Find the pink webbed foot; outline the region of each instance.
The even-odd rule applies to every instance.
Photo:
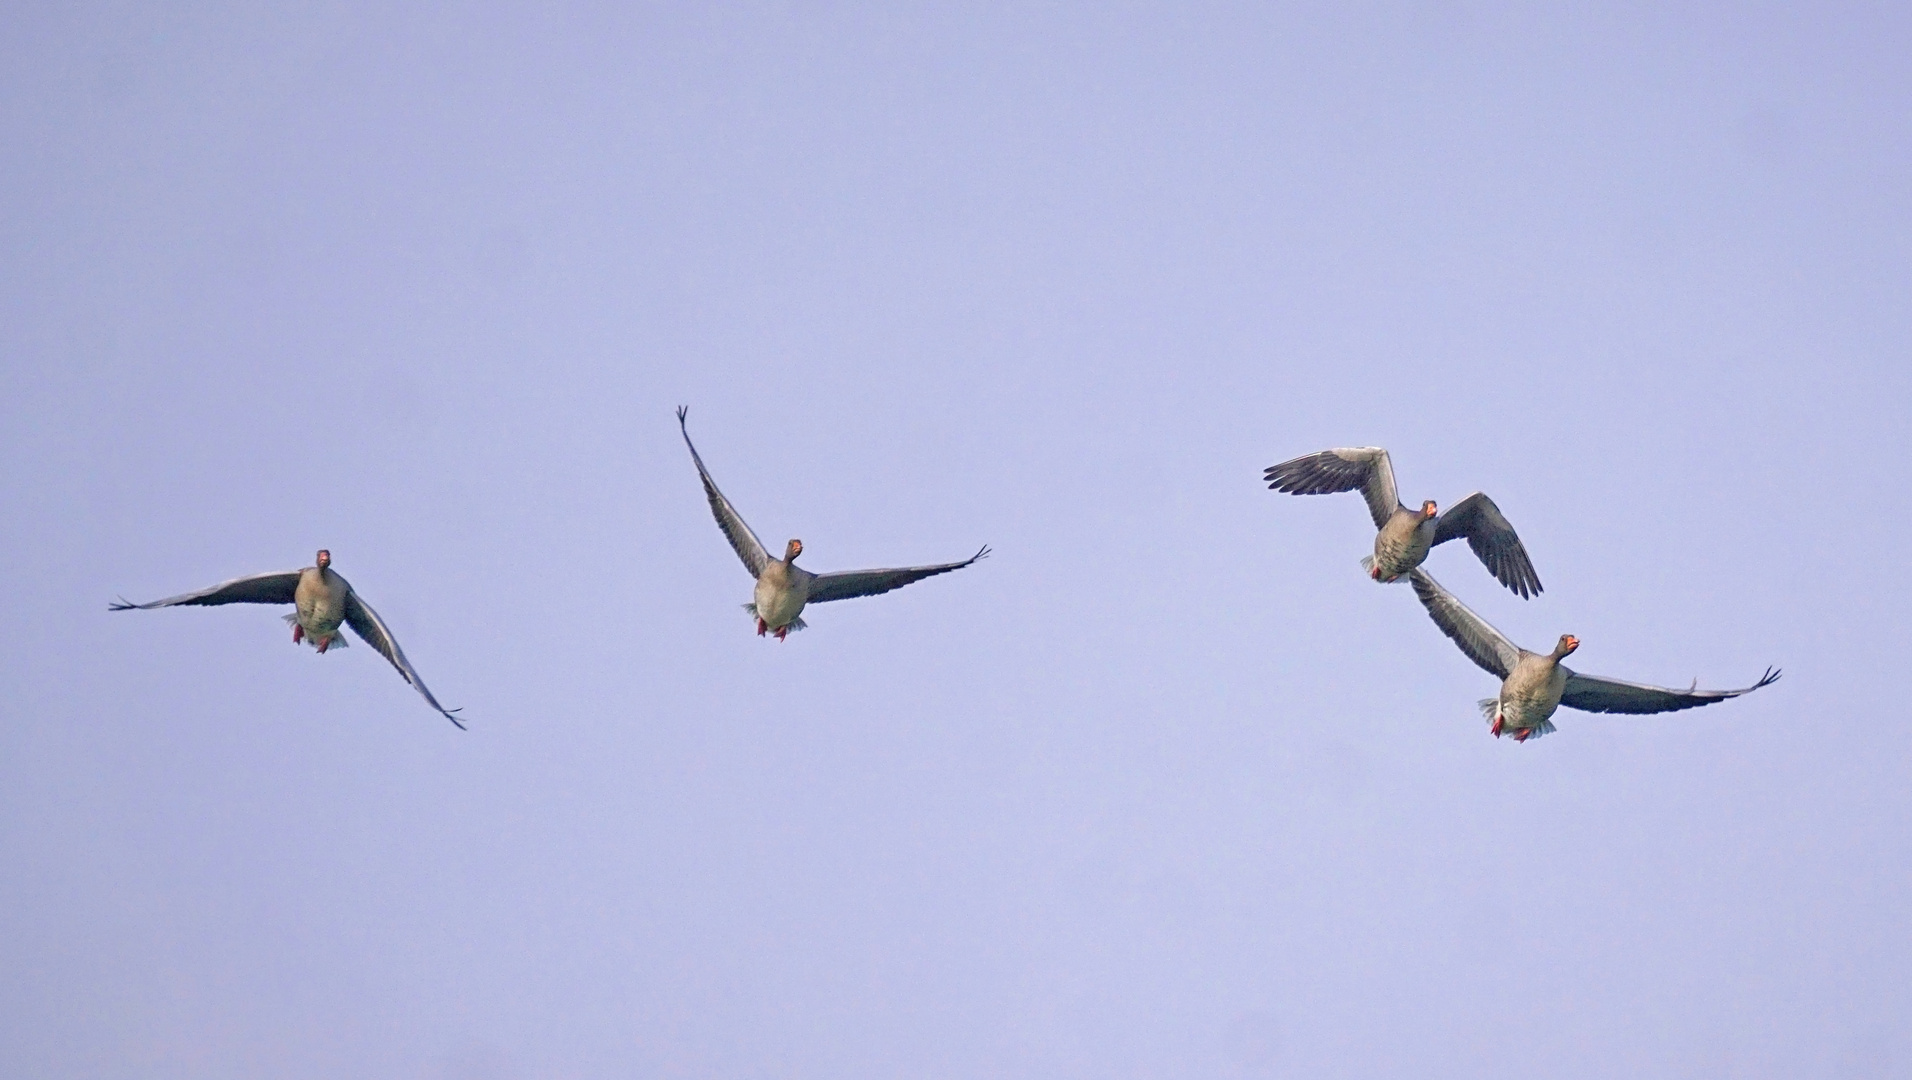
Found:
[[[1491,728],[1491,732],[1495,738],[1501,737],[1503,733],[1503,718],[1497,714],[1494,719]]]
[[[1377,582],[1381,580],[1381,568],[1377,565],[1370,570],[1370,577]]]
[[[777,629],[774,635],[780,642],[786,640],[790,628],[787,624]]]
[[[766,622],[761,617],[757,621],[757,636],[764,636],[768,629]]]
[[[304,635],[304,631],[303,626],[295,622],[292,629],[292,641],[296,645],[302,642]]]
[[[327,651],[332,640],[332,636],[328,636],[318,642],[317,651],[321,654]]]
[[[1517,743],[1524,743],[1532,733],[1532,729],[1521,729],[1513,735]]]

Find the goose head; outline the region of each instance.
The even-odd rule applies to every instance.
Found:
[[[1425,519],[1432,519],[1436,517],[1438,512],[1437,503],[1433,500],[1427,500],[1422,504],[1421,511],[1421,516]]]
[[[798,539],[790,539],[786,547],[786,553],[783,560],[787,563],[793,563],[796,558],[802,553],[803,547],[802,542]]]
[[[1551,655],[1553,659],[1559,660],[1574,652],[1580,645],[1578,638],[1570,634],[1563,634],[1560,638]]]
[[[329,550],[325,549],[320,549],[316,555],[316,565],[318,569],[323,570],[329,567],[331,559]]]

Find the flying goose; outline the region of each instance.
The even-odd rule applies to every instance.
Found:
[[[233,579],[199,591],[142,604],[119,601],[108,606],[113,611],[196,605],[207,606],[235,603],[296,604],[296,612],[282,616],[292,627],[292,640],[296,644],[304,640],[322,654],[332,647],[346,647],[340,625],[349,625],[355,633],[384,656],[430,705],[461,729],[465,726],[453,713],[460,710],[446,710],[431,694],[380,617],[331,566],[329,550],[320,549],[316,556],[316,565],[295,571],[264,573]]]
[[[1379,447],[1336,448],[1300,457],[1266,468],[1264,478],[1272,489],[1298,495],[1336,493],[1361,488],[1377,530],[1373,555],[1361,559],[1373,580],[1390,583],[1422,564],[1433,546],[1461,537],[1501,583],[1525,599],[1543,590],[1517,533],[1490,498],[1477,491],[1437,516],[1437,503],[1428,499],[1417,512],[1400,503],[1388,451]]]
[[[1664,688],[1578,674],[1559,662],[1580,647],[1579,638],[1563,633],[1551,653],[1539,654],[1520,648],[1450,594],[1423,570],[1417,568],[1409,574],[1414,591],[1438,627],[1477,665],[1504,680],[1498,696],[1478,702],[1493,735],[1511,734],[1518,742],[1556,730],[1549,718],[1560,705],[1589,712],[1643,714],[1675,711],[1707,705],[1748,693],[1778,680],[1780,672],[1770,667],[1760,680],[1747,688],[1726,691]]]
[[[760,541],[715,485],[688,434],[686,422],[687,407],[676,410],[683,436],[699,473],[716,522],[756,582],[753,602],[743,606],[757,621],[757,635],[773,632],[781,642],[791,629],[804,629],[806,624],[799,616],[805,605],[884,593],[927,577],[966,567],[989,554],[987,545],[967,560],[927,566],[815,574],[794,564],[804,547],[799,539],[789,539],[782,559],[772,559]]]

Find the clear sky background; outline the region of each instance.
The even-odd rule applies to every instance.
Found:
[[[1868,1077],[1912,1075],[1912,764],[1905,690],[1912,246],[1912,18],[1900,5],[1628,6],[1590,13],[1461,2],[1391,6],[553,5],[393,12],[390,5],[38,5],[0,27],[0,613],[0,1075],[43,1078],[1162,1077]],[[1524,645],[1580,635],[1579,670],[1665,684],[1743,687],[1774,663],[1786,678],[1744,700],[1658,719],[1559,714],[1559,734],[1523,746],[1490,738],[1473,702],[1496,688],[1432,626],[1410,593],[1360,574],[1372,532],[1358,498],[1273,495],[1260,470],[1296,454],[1361,443],[1390,447],[1409,502],[1487,490],[1521,531],[1547,592],[1520,602],[1456,544],[1430,559],[1436,577]],[[768,545],[801,536],[813,570],[994,557],[889,596],[817,607],[786,644],[752,636],[748,578],[712,523],[671,413],[681,403],[715,477]],[[469,733],[436,717],[371,649],[296,649],[273,608],[106,612],[245,573],[306,566],[325,545]]]

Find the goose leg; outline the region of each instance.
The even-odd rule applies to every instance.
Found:
[[[766,623],[762,618],[758,618],[757,623],[757,636],[764,636],[768,628]]]
[[[327,651],[332,640],[332,636],[329,636],[319,641],[317,651],[321,654]]]
[[[786,624],[785,626],[778,628],[775,634],[777,640],[782,641],[786,640],[790,627]]]
[[[299,644],[303,639],[304,635],[304,630],[303,626],[295,622],[292,629],[292,640],[295,645]]]

